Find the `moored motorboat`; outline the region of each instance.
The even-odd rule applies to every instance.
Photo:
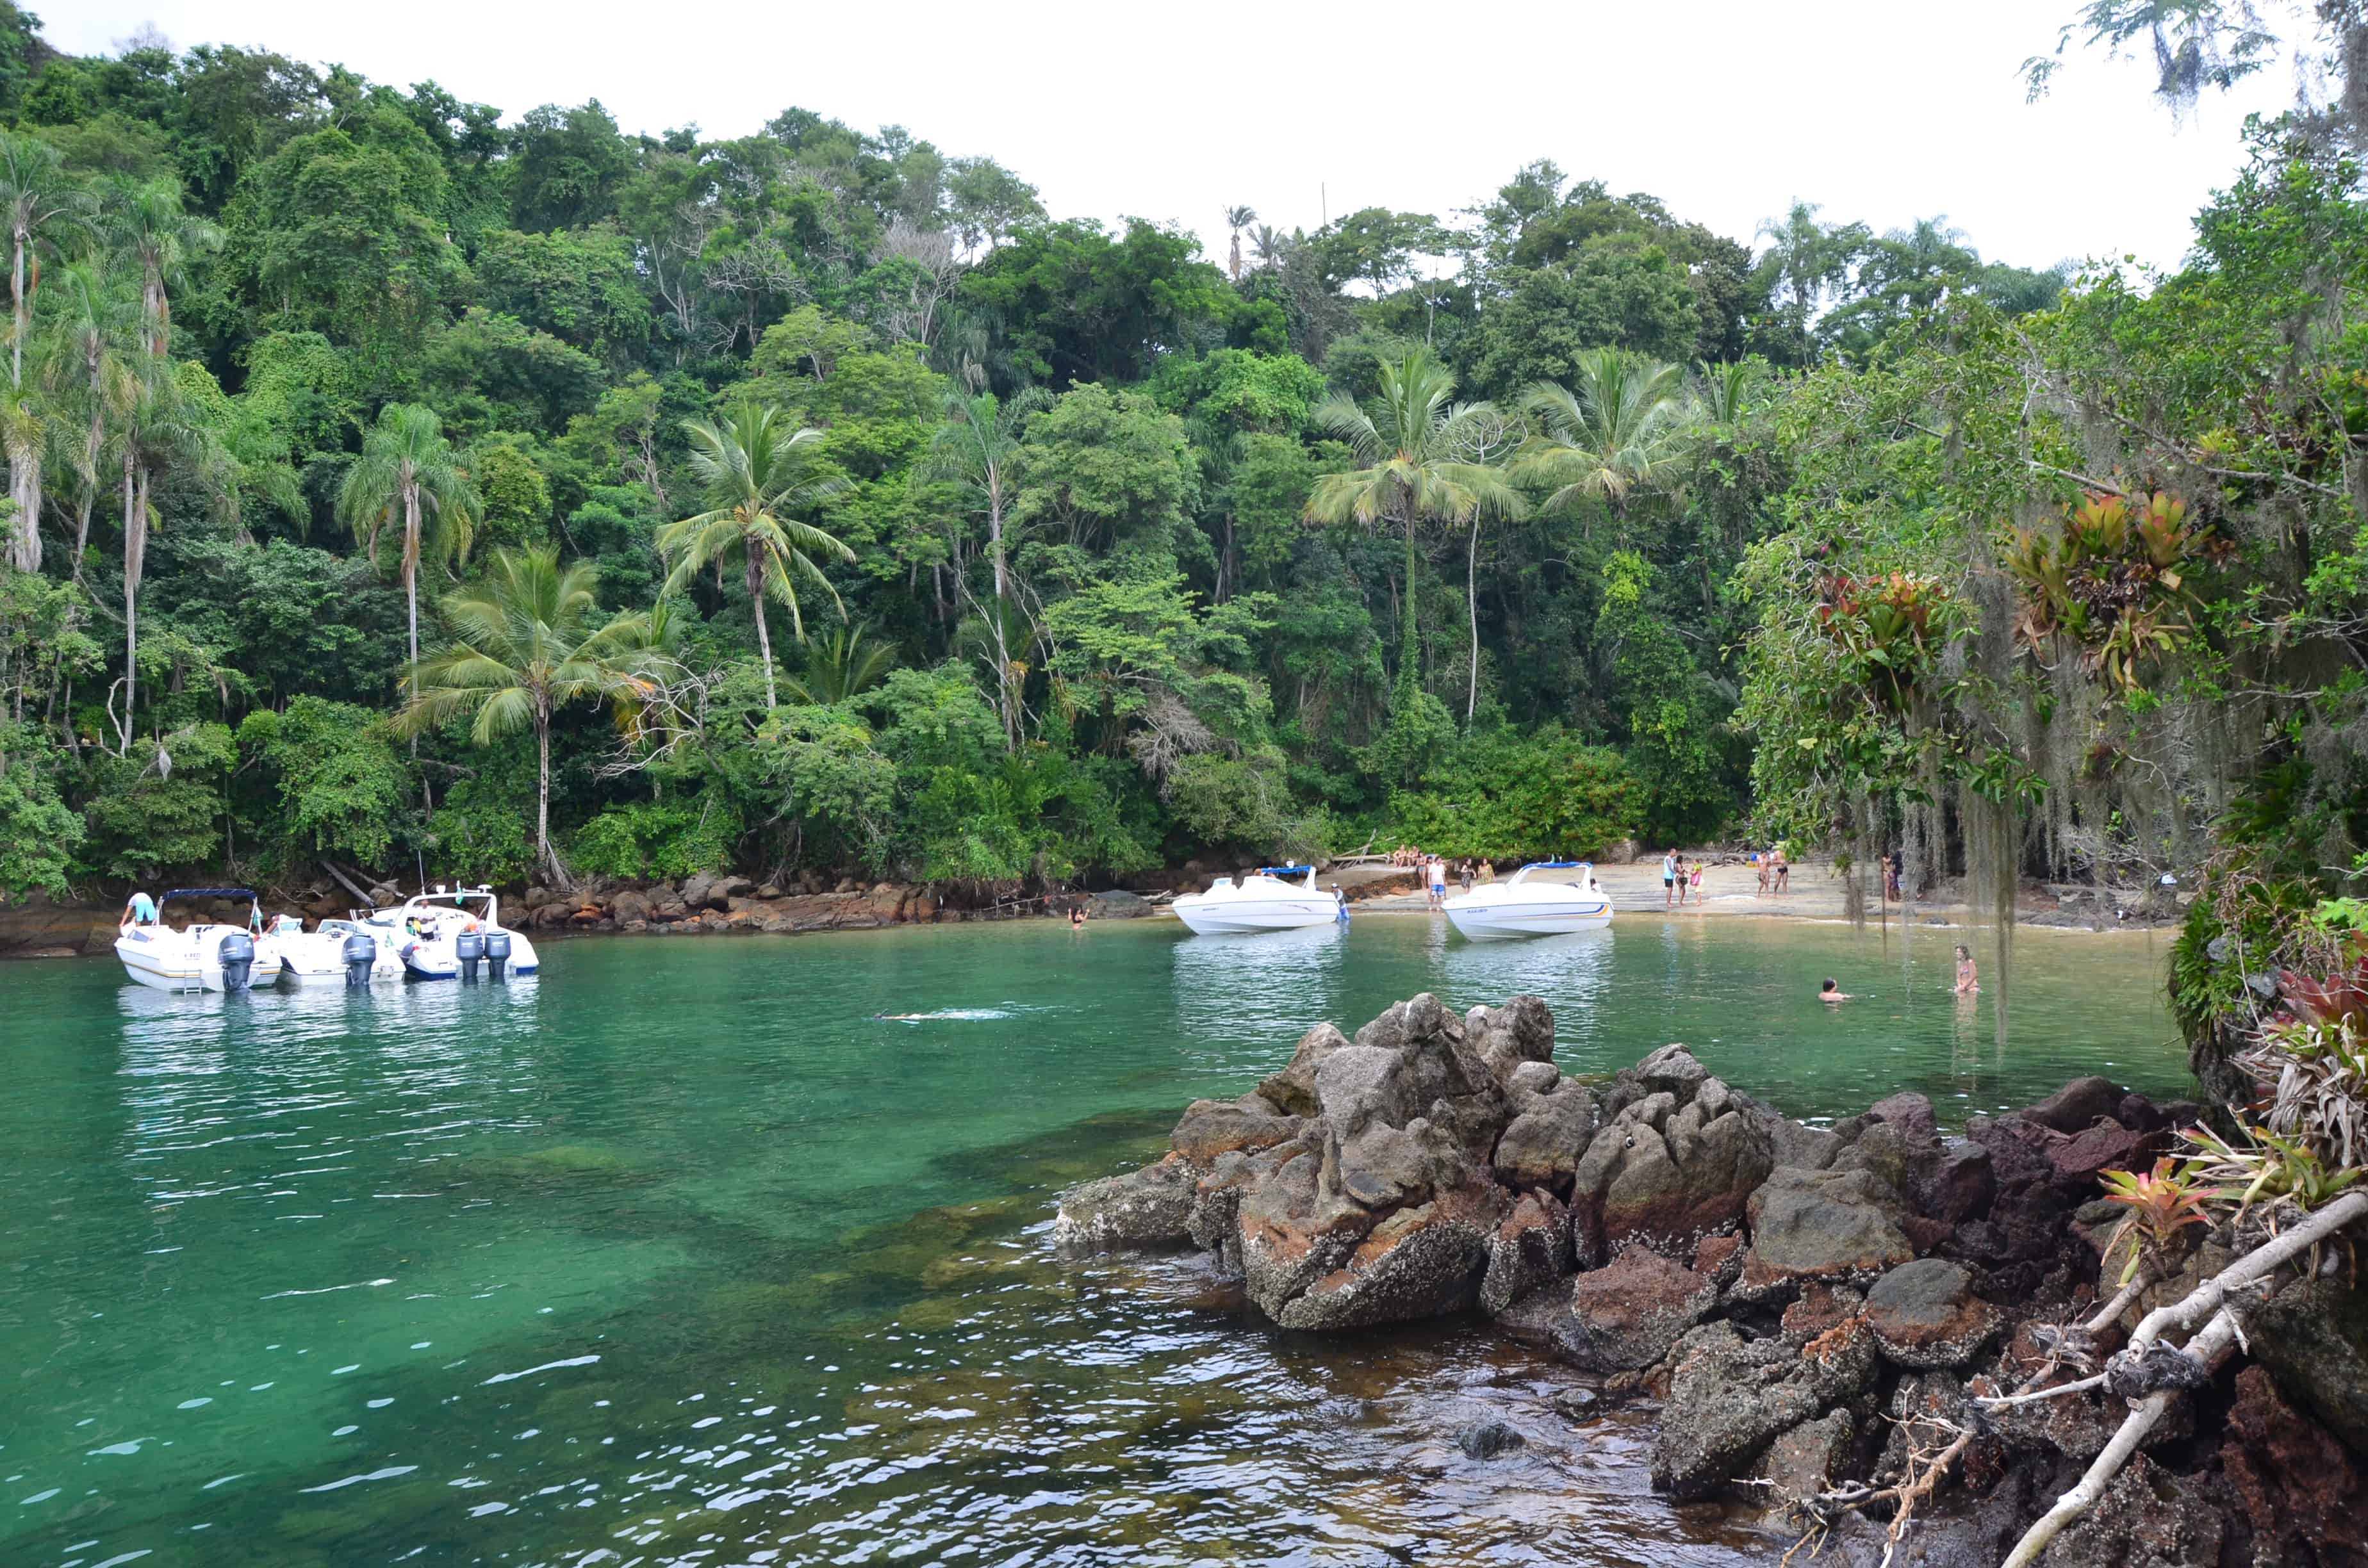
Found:
[[[312,932],[285,928],[294,921],[284,915],[268,935],[281,957],[285,978],[300,987],[401,981],[405,971],[392,931],[367,925],[368,911],[357,911],[354,918],[326,918]]]
[[[1612,902],[1595,881],[1590,862],[1545,862],[1524,865],[1505,882],[1486,884],[1444,901],[1443,908],[1458,930],[1470,938],[1549,934],[1607,927],[1613,918]],[[1580,875],[1569,881],[1533,879],[1532,872],[1577,870]]]
[[[449,889],[419,893],[395,908],[372,911],[359,924],[372,935],[385,934],[409,979],[473,981],[483,968],[484,978],[495,981],[537,973],[540,958],[525,935],[500,925],[498,895],[488,886]]]
[[[169,890],[147,910],[147,919],[133,916],[121,923],[115,950],[129,977],[142,985],[172,992],[233,992],[274,986],[281,977],[282,960],[275,940],[256,931],[257,894],[245,888],[199,888]],[[163,910],[175,902],[200,898],[245,899],[251,906],[248,924],[199,922],[177,928],[163,924]]]
[[[1172,906],[1181,920],[1197,935],[1237,935],[1301,928],[1347,920],[1346,906],[1333,892],[1316,889],[1312,865],[1261,869],[1240,879],[1221,876],[1205,893],[1177,898]],[[1304,875],[1304,881],[1295,883],[1282,879]]]

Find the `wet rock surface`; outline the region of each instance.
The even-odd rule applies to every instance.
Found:
[[[1963,1139],[1945,1135],[1927,1097],[1903,1092],[1831,1127],[1809,1128],[1732,1088],[1678,1043],[1607,1079],[1580,1083],[1554,1064],[1553,1016],[1533,997],[1457,1016],[1428,994],[1395,1006],[1351,1034],[1319,1024],[1251,1094],[1188,1107],[1160,1162],[1075,1188],[1062,1198],[1057,1235],[1071,1249],[1197,1246],[1277,1325],[1327,1334],[1479,1310],[1511,1341],[1602,1381],[1597,1390],[1558,1390],[1539,1413],[1567,1426],[1622,1410],[1653,1415],[1653,1484],[1674,1497],[1748,1502],[1789,1546],[1814,1513],[1830,1523],[1820,1562],[1871,1565],[1884,1559],[1885,1509],[1835,1514],[1830,1497],[1904,1485],[1962,1436],[1949,1472],[1924,1500],[1898,1562],[1993,1563],[2108,1441],[2128,1406],[2102,1391],[1995,1410],[1973,1398],[2045,1367],[2067,1379],[2112,1352],[2135,1313],[2092,1346],[2059,1331],[2093,1309],[2113,1205],[2100,1205],[2099,1170],[2144,1167],[2195,1109],[2157,1107],[2101,1077],[2081,1079],[2024,1111],[1970,1119]],[[2294,1286],[2250,1311],[2258,1365],[2182,1398],[2094,1509],[2048,1551],[2047,1565],[2368,1562],[2368,1297],[2329,1277]],[[1515,1463],[1519,1425],[1459,1426],[1451,1439],[1467,1460]],[[2207,1243],[2189,1257],[2196,1278],[2226,1257]],[[2157,1288],[2166,1301],[2194,1282],[2183,1274]]]

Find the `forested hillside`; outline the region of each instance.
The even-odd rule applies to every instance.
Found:
[[[1199,855],[1283,856],[1407,840],[1452,855],[1526,856],[1743,832],[1907,848],[1920,878],[1975,869],[2121,875],[2202,858],[2209,819],[2265,767],[2350,754],[2368,564],[2356,538],[2368,406],[2367,240],[2351,137],[2305,117],[2256,128],[2248,172],[2200,220],[2193,262],[2176,277],[1992,264],[1941,218],[1885,234],[1801,207],[1730,236],[1548,164],[1474,174],[1467,211],[1365,210],[1286,234],[1237,208],[1223,257],[1168,227],[1049,214],[1021,172],[894,126],[866,133],[791,107],[750,137],[628,134],[599,105],[485,106],[240,48],[57,55],[26,12],[0,6],[0,210],[7,215],[9,343],[0,428],[10,481],[0,616],[0,892],[109,889],[167,873],[308,880],[316,862],[501,881],[734,869],[1005,883],[1119,880]]]

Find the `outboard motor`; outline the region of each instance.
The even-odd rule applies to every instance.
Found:
[[[484,951],[491,980],[498,983],[506,979],[505,970],[512,951],[511,936],[507,930],[495,929],[483,934]]]
[[[475,931],[465,931],[458,935],[454,943],[460,979],[464,983],[475,983],[478,979],[478,964],[484,956],[487,944],[487,935]]]
[[[223,991],[227,994],[246,991],[249,986],[255,953],[254,939],[245,932],[233,932],[223,936],[218,946],[218,959],[222,971]]]
[[[367,988],[370,983],[378,946],[370,937],[359,932],[348,933],[344,940],[341,950],[347,989]]]

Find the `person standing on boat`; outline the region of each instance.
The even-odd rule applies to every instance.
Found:
[[[140,926],[154,926],[159,922],[157,904],[143,892],[135,892],[128,901],[119,924]]]

